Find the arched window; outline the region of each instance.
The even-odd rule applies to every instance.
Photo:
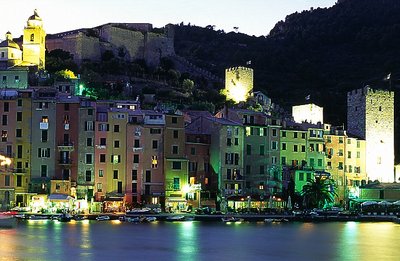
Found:
[[[30,41],[33,42],[34,40],[34,34],[31,34],[30,37]]]

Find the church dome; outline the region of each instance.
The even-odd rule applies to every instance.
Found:
[[[6,40],[5,40],[0,43],[0,47],[4,47],[13,48],[20,50],[20,46],[16,43],[13,41],[11,33],[8,31],[5,36],[6,36]]]

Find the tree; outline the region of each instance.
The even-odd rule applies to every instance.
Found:
[[[335,191],[336,188],[334,180],[321,176],[315,176],[315,180],[310,180],[307,184],[303,186],[302,195],[305,199],[306,205],[309,208],[322,208],[327,205],[334,203],[334,199],[337,194]]]

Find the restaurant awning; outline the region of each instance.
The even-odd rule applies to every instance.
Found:
[[[67,202],[74,199],[74,198],[68,195],[64,194],[50,194],[48,198],[50,201],[57,202]]]

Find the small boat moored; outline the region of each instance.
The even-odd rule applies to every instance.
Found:
[[[96,220],[99,221],[106,221],[110,220],[110,217],[105,215],[100,216],[96,217]]]
[[[185,220],[185,216],[181,215],[176,215],[172,216],[169,216],[164,220],[169,221],[183,221]]]
[[[228,223],[240,223],[244,221],[244,219],[243,218],[233,217],[223,217],[222,220],[223,222]]]

